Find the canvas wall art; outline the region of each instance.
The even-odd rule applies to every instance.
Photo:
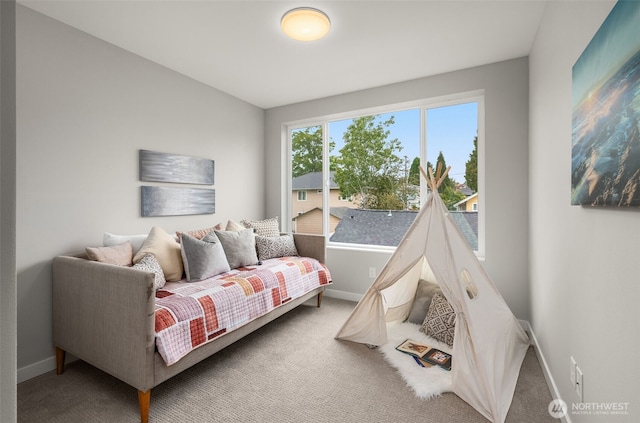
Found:
[[[215,213],[215,189],[152,186],[141,186],[141,212],[143,217],[206,214],[210,214]]]
[[[573,67],[572,74],[572,132],[571,205],[630,207],[640,207],[640,1],[618,1]]]
[[[165,182],[191,184],[199,184],[210,185],[214,184],[214,161],[203,158],[181,155],[164,153],[146,150],[139,150],[139,164],[140,180],[148,182]]]

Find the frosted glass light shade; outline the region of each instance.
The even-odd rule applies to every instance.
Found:
[[[293,9],[284,14],[281,20],[281,28],[286,35],[294,39],[301,41],[312,41],[320,39],[328,33],[331,25],[328,16],[321,11],[313,8],[304,7]]]

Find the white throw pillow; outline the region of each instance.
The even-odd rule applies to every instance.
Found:
[[[122,244],[127,241],[131,243],[133,251],[133,254],[136,254],[140,248],[147,237],[147,234],[125,235],[118,235],[105,232],[103,235],[103,246],[108,247]]]

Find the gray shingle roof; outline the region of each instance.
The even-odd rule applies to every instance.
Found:
[[[304,175],[299,176],[292,179],[292,190],[318,190],[323,189],[322,176],[322,172],[312,172]],[[338,189],[339,187],[335,184],[333,176],[333,172],[330,173],[330,189]]]
[[[477,224],[478,226],[477,212],[462,212],[450,211],[449,213],[459,228],[461,233],[473,250],[478,250],[478,233]]]
[[[342,219],[345,213],[351,209],[347,207],[330,207],[330,211],[329,209],[330,214],[338,218],[338,219]],[[316,207],[303,213],[293,217],[293,220],[295,220],[302,216],[303,216],[316,210],[322,211],[322,207]]]
[[[417,211],[394,210],[390,211],[384,210],[347,209],[330,240],[336,242],[389,246],[397,246],[417,215]],[[477,250],[478,246],[477,229],[477,212],[448,212],[473,250]]]
[[[341,219],[352,209],[348,207],[330,207],[330,214],[340,219]]]
[[[417,215],[417,211],[400,211],[353,209],[349,209],[344,215],[330,239],[330,241],[338,242],[388,246],[397,246]]]

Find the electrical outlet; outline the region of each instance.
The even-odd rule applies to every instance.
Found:
[[[581,370],[577,365],[576,368],[576,378],[575,389],[580,402],[583,402],[583,394],[584,390],[583,379],[583,374]]]
[[[576,365],[577,365],[575,360],[571,355],[570,360],[570,379],[573,387],[574,386],[575,388],[576,380]]]
[[[376,276],[376,268],[374,267],[370,267],[369,270],[369,277],[371,278],[375,278]]]

